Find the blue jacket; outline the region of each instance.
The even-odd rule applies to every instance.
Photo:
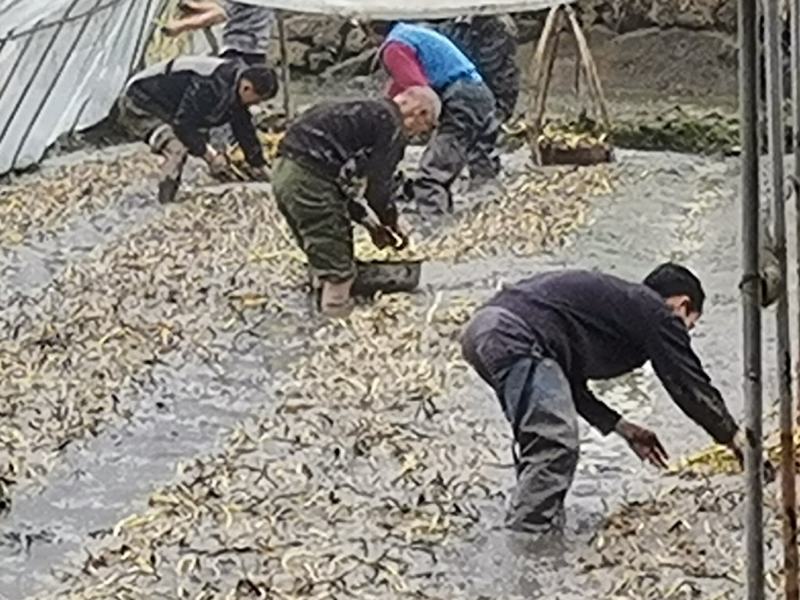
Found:
[[[464,80],[479,82],[483,81],[476,67],[457,47],[453,42],[443,35],[429,28],[410,24],[400,23],[394,27],[386,38],[385,43],[396,42],[402,43],[412,48],[415,52],[432,88],[442,91],[455,81]]]

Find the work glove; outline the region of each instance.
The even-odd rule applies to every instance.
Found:
[[[368,225],[367,228],[373,243],[378,249],[383,249],[394,246],[394,237],[391,231],[386,227],[380,224],[376,226]]]

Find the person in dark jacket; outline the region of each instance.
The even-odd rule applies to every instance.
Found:
[[[168,36],[174,37],[186,32],[210,28],[223,22],[221,58],[240,60],[249,65],[267,64],[270,37],[275,18],[273,9],[231,0],[219,2],[209,1],[185,0],[178,6],[182,14],[180,18],[171,20],[163,29]]]
[[[166,202],[173,200],[179,186],[183,168],[188,154],[204,158],[213,174],[223,179],[230,173],[226,155],[215,150],[207,141],[207,131],[213,127],[229,123],[236,138],[243,150],[253,177],[263,179],[268,177],[265,158],[252,121],[248,107],[273,97],[277,91],[277,79],[273,70],[265,66],[248,67],[243,64],[210,57],[180,57],[154,65],[135,75],[128,83],[118,103],[118,116],[120,123],[134,135],[148,142],[153,151],[164,156],[159,192],[159,201]]]
[[[474,63],[482,77],[494,95],[496,107],[496,121],[478,141],[469,158],[470,166],[477,165],[478,172],[488,175],[497,175],[501,167],[499,157],[494,149],[499,127],[513,116],[520,91],[520,70],[517,64],[517,28],[510,15],[470,15],[445,22],[437,27],[438,31],[447,37]]]
[[[640,459],[665,468],[668,455],[655,433],[628,421],[592,394],[586,380],[613,378],[628,372],[649,361],[668,393],[685,414],[721,444],[728,445],[741,462],[743,445],[739,428],[691,347],[689,333],[702,313],[705,296],[700,281],[684,267],[669,262],[658,267],[639,285],[610,275],[586,271],[558,271],[535,276],[504,289],[474,314],[461,339],[464,357],[495,392],[514,433],[517,485],[510,500],[506,523],[512,529],[535,532],[561,528],[564,516],[563,503],[573,478],[579,454],[578,414],[604,435],[615,432],[624,438]]]
[[[377,247],[403,247],[407,241],[397,222],[398,216],[393,196],[394,190],[393,174],[404,153],[408,137],[427,132],[435,125],[440,109],[438,98],[431,88],[409,88],[391,100],[364,100],[322,103],[310,109],[291,124],[280,146],[273,173],[273,190],[279,207],[302,250],[307,256],[312,279],[320,285],[320,310],[327,316],[344,317],[352,307],[350,291],[355,275],[351,221],[358,221],[368,229]],[[364,185],[364,203],[360,202],[359,188]]]
[[[392,79],[387,95],[392,96],[411,86],[431,86],[439,95],[442,102],[442,114],[440,124],[425,150],[420,163],[420,174],[409,187],[414,200],[419,204],[439,211],[452,210],[453,204],[450,188],[464,167],[469,164],[470,176],[475,180],[483,180],[494,176],[492,169],[484,171],[490,160],[468,160],[476,153],[478,140],[483,140],[485,148],[493,149],[496,135],[494,98],[475,65],[445,36],[431,28],[403,23],[399,23],[390,30],[380,50],[380,60]]]

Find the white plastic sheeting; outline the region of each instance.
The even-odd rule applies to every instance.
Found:
[[[568,4],[570,0],[410,0],[240,0],[246,3],[271,7],[282,10],[335,15],[356,18],[367,18],[387,20],[447,18],[472,14],[493,14],[541,10],[562,4]]]
[[[0,0],[0,173],[29,166],[39,161],[48,147],[63,133],[88,127],[102,120],[108,113],[132,69],[142,54],[161,0]]]
[[[107,116],[131,71],[138,64],[153,29],[155,16],[160,14],[164,0],[0,0],[0,174],[32,165],[40,160],[49,146],[62,134],[90,127]],[[494,13],[545,9],[559,4],[558,0],[243,0],[248,3],[286,10],[375,19],[426,19],[482,13]]]

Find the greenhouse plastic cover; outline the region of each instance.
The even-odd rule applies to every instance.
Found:
[[[156,15],[161,13],[165,0],[0,0],[0,174],[36,164],[59,135],[93,126],[107,116],[130,73],[138,65],[153,30]],[[246,0],[247,3],[294,11],[311,12],[342,16],[387,19],[444,17],[468,14],[542,9],[560,4],[554,0],[403,0]]]
[[[47,148],[63,133],[88,127],[102,120],[108,113],[133,67],[138,63],[151,32],[154,18],[161,4],[161,0],[0,0],[0,174],[15,168],[23,168],[39,161]]]
[[[563,0],[392,0],[242,0],[246,3],[271,7],[286,10],[354,17],[389,20],[408,19],[430,19],[454,17],[472,14],[492,14],[540,10],[567,3]]]

